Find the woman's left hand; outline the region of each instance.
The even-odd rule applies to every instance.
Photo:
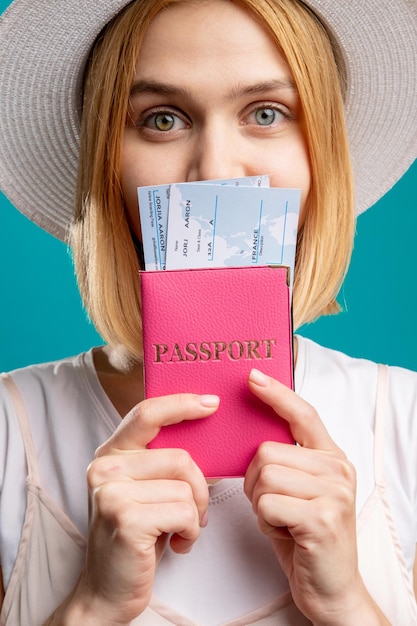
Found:
[[[356,481],[355,470],[342,451],[330,437],[315,409],[291,390],[277,381],[255,370],[249,376],[249,386],[253,393],[289,423],[294,438],[300,446],[268,442],[261,445],[247,471],[245,478],[245,493],[252,503],[261,531],[270,538],[280,564],[288,578],[294,601],[300,610],[316,625],[381,624],[388,623],[367,592],[358,569],[356,534]]]

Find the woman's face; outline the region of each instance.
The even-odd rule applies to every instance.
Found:
[[[161,11],[150,25],[143,42],[131,91],[130,112],[123,139],[122,156],[122,185],[129,221],[139,237],[140,231],[136,190],[138,186],[269,174],[272,187],[302,188],[301,212],[305,205],[310,186],[310,168],[307,148],[302,128],[300,104],[289,68],[267,32],[243,9],[232,3],[217,0],[213,2],[187,3]]]

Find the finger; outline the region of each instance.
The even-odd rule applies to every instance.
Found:
[[[194,502],[194,499],[190,484],[183,481],[174,481],[162,479],[163,480],[142,481],[135,483],[127,483],[124,481],[117,481],[101,485],[94,490],[94,498],[96,503],[103,504],[105,508],[118,508],[121,503],[129,500],[137,504],[142,504],[144,505],[185,501]]]
[[[128,413],[114,433],[96,452],[96,456],[123,451],[145,449],[148,443],[154,439],[162,426],[178,423],[185,420],[201,419],[209,416],[218,408],[219,402],[218,396],[210,395],[184,394],[177,394],[168,396],[154,398],[145,400],[137,405]]]
[[[330,496],[318,497],[308,500],[285,495],[266,493],[261,496],[257,503],[257,514],[259,528],[266,534],[272,534],[275,528],[286,527],[298,543],[307,541],[312,546],[318,546],[323,541],[328,544],[337,542],[343,534],[343,529],[351,526],[355,519],[355,511],[354,500],[350,497],[342,498],[337,507]]]
[[[310,521],[312,516],[309,501],[295,498],[291,496],[276,494],[265,494],[257,501],[257,507],[258,525],[263,533],[269,534],[277,528],[288,528],[291,534],[298,528],[303,527]]]
[[[173,449],[149,450],[145,449],[127,454],[117,454],[100,457],[94,460],[90,465],[87,472],[87,481],[91,492],[104,485],[114,485],[117,490],[122,482],[135,483],[139,491],[141,484],[147,484],[151,490],[151,486],[162,482],[173,485],[181,482],[190,489],[201,519],[203,518],[208,506],[208,486],[202,473],[190,456],[186,451],[179,449]]]
[[[311,500],[315,498],[328,495],[329,489],[329,483],[316,476],[309,476],[303,471],[272,464],[263,467],[252,489],[250,489],[249,485],[245,485],[245,492],[251,501],[254,512],[258,514],[258,502],[263,495],[267,494],[276,494],[289,496],[303,500]]]
[[[134,484],[122,483],[120,487],[120,497],[106,485],[96,490],[94,501],[94,510],[96,518],[105,522],[105,527],[110,530],[113,537],[117,537],[123,545],[142,546],[142,550],[146,552],[148,547],[155,544],[159,537],[165,534],[177,533],[181,539],[181,551],[185,551],[199,537],[200,525],[197,508],[192,499],[181,500],[182,494],[173,493],[179,496],[178,500],[171,500],[154,503],[143,503],[136,500],[138,495]]]
[[[355,485],[355,473],[353,467],[344,454],[337,451],[330,451],[315,450],[298,446],[292,446],[276,442],[264,442],[259,447],[246,472],[244,486],[247,497],[251,500],[253,499],[252,493],[255,486],[258,481],[264,482],[264,479],[274,475],[279,479],[287,475],[286,471],[295,471],[302,472],[306,481],[311,477],[317,477],[334,483]]]
[[[313,407],[285,385],[253,368],[249,376],[249,387],[256,396],[274,409],[277,414],[288,422],[294,439],[301,445],[310,448],[332,451],[339,450],[338,446],[334,443],[317,413]]]

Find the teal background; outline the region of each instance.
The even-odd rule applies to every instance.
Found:
[[[355,245],[351,266],[338,298],[345,311],[337,316],[325,317],[301,329],[301,333],[325,345],[339,349],[351,355],[364,357],[417,370],[417,332],[416,328],[417,296],[417,161],[391,191],[373,207],[358,218]],[[4,196],[0,194],[0,371],[9,370],[29,364],[66,357],[103,342],[87,319],[79,298],[70,255],[66,246],[34,225],[13,208]],[[0,0],[0,12],[10,3]]]

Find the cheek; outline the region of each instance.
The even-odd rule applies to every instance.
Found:
[[[270,176],[271,186],[278,187],[296,188],[301,189],[301,199],[299,221],[300,226],[303,223],[311,186],[311,169],[309,156],[307,147],[304,141],[299,141],[288,146],[288,149],[280,151],[279,155],[274,155],[273,160],[274,165],[268,168],[274,172]]]
[[[136,133],[127,128],[123,140],[121,158],[121,184],[126,214],[130,225],[139,238],[141,233],[139,215],[139,210],[137,194],[137,187],[156,183],[152,174],[155,170],[153,162],[146,158],[146,154],[143,148],[139,149]]]

